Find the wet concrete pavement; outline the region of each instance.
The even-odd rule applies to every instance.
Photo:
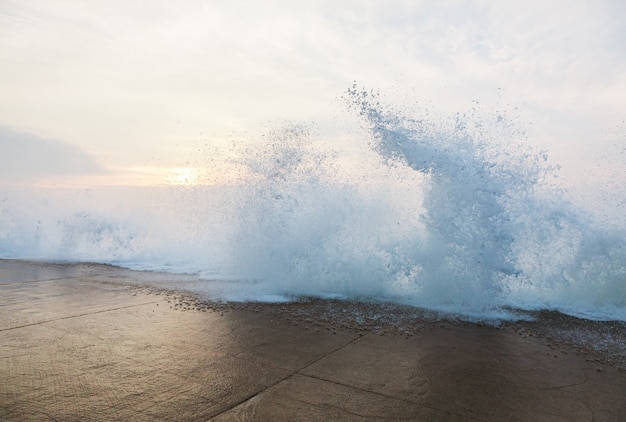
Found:
[[[159,276],[94,265],[59,265],[0,260],[0,420],[93,420],[176,421],[287,420],[419,420],[499,421],[504,420],[553,421],[626,421],[626,372],[588,361],[565,350],[556,353],[540,339],[526,338],[506,331],[470,325],[443,324],[426,328],[412,337],[298,325],[259,309],[183,309],[173,304],[171,297],[135,287],[144,279]]]

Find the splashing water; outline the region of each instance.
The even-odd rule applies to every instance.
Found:
[[[381,156],[400,162],[429,176],[424,203],[426,211],[422,218],[426,227],[424,247],[405,250],[407,260],[419,268],[411,279],[413,300],[427,306],[471,313],[477,310],[507,307],[529,309],[557,309],[579,315],[605,315],[623,319],[626,302],[626,253],[623,231],[608,232],[563,200],[561,194],[542,182],[553,169],[547,165],[547,156],[542,153],[497,149],[482,132],[483,126],[478,124],[474,131],[457,115],[452,122],[440,125],[403,118],[396,113],[385,114],[374,96],[353,86],[348,92],[348,100],[365,120],[372,135],[374,148]],[[495,120],[502,130],[509,126],[499,114]]]
[[[381,105],[376,94],[352,86],[342,98],[360,116],[370,148],[356,167],[345,166],[337,153],[317,146],[309,128],[291,124],[238,151],[238,164],[248,169],[247,183],[231,186],[74,191],[4,190],[0,197],[0,257],[105,262],[137,269],[195,273],[200,281],[186,287],[220,300],[283,300],[300,295],[365,300],[385,300],[484,318],[515,318],[515,309],[552,309],[589,318],[626,320],[626,238],[622,229],[603,227],[565,201],[560,193],[545,182],[553,172],[544,154],[514,145],[515,128],[501,114],[488,121],[460,114],[448,119],[417,120]]]

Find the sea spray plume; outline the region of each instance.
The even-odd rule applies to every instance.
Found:
[[[450,121],[439,123],[411,119],[383,107],[376,94],[353,85],[344,97],[349,106],[358,111],[371,135],[372,148],[387,160],[403,163],[415,170],[428,175],[428,186],[424,195],[426,245],[407,257],[419,265],[413,279],[414,288],[409,299],[418,305],[452,310],[470,315],[483,310],[489,314],[501,307],[528,309],[555,309],[579,316],[626,320],[626,233],[617,227],[607,229],[565,200],[561,192],[545,182],[554,169],[547,164],[547,154],[513,146],[505,139],[511,127],[502,114],[496,114],[490,125],[469,120],[458,114]]]
[[[425,212],[410,198],[397,198],[403,194],[413,194],[412,188],[393,192],[369,190],[339,182],[328,176],[333,172],[327,155],[312,147],[310,134],[306,127],[290,125],[270,133],[260,142],[252,144],[238,155],[251,174],[250,182],[243,188],[231,250],[233,272],[243,279],[255,279],[258,285],[272,293],[324,295],[337,294],[347,297],[392,300],[469,314],[489,312],[506,303],[502,283],[507,276],[517,277],[518,271],[511,258],[513,239],[509,201],[530,191],[540,172],[527,165],[509,165],[505,171],[499,170],[496,154],[471,135],[459,117],[451,127],[406,119],[398,113],[384,112],[374,96],[355,89],[349,92],[350,99],[369,125],[374,149],[389,162],[402,163],[423,175],[426,182],[424,201]],[[413,214],[412,220],[400,217]]]
[[[270,292],[297,294],[307,290],[311,284],[301,279],[307,278],[314,283],[320,280],[310,280],[324,270],[323,250],[325,239],[338,229],[344,217],[334,204],[339,201],[333,196],[338,191],[331,189],[324,177],[329,165],[326,154],[312,148],[311,128],[305,125],[289,123],[278,129],[269,132],[256,142],[248,144],[236,153],[236,163],[248,169],[248,181],[242,188],[239,204],[236,210],[237,220],[231,246],[231,252],[233,272],[241,278],[262,281]]]
[[[545,155],[520,144],[513,120],[497,109],[492,117],[461,112],[448,119],[433,117],[429,111],[421,121],[379,103],[377,95],[352,87],[344,97],[362,118],[367,131],[350,141],[368,140],[371,150],[360,149],[346,161],[316,136],[309,125],[287,124],[269,132],[261,139],[247,139],[232,151],[241,177],[232,185],[158,188],[20,190],[7,188],[0,192],[0,257],[104,262],[139,269],[200,274],[197,283],[180,287],[207,294],[211,298],[242,300],[268,300],[303,295],[400,302],[480,318],[512,317],[502,308],[551,309],[591,318],[626,320],[626,237],[624,230],[600,225],[573,207],[543,181],[552,174]]]
[[[521,167],[508,165],[482,140],[474,137],[461,116],[457,115],[451,124],[447,123],[438,126],[434,123],[406,118],[396,112],[385,112],[376,94],[353,85],[348,91],[345,97],[350,107],[355,108],[363,118],[371,134],[373,148],[385,159],[403,162],[411,168],[428,176],[428,186],[424,199],[425,215],[421,216],[427,229],[426,238],[427,246],[414,257],[421,270],[415,277],[415,288],[422,291],[417,297],[428,302],[423,304],[440,307],[478,309],[496,307],[504,303],[502,284],[503,278],[519,274],[512,256],[512,249],[514,242],[510,202],[514,199],[529,195],[543,172],[540,159],[534,168],[529,167],[527,160],[522,167],[524,171],[515,171]]]
[[[236,211],[238,224],[230,247],[233,271],[240,279],[254,280],[254,286],[247,285],[250,292],[242,292],[242,296],[257,297],[252,290],[268,295],[308,295],[326,297],[366,298],[392,298],[403,253],[394,253],[394,249],[402,249],[407,230],[397,225],[408,212],[397,204],[414,202],[400,201],[387,190],[374,196],[369,190],[338,178],[335,157],[324,148],[317,147],[309,129],[300,125],[288,125],[266,135],[261,141],[255,143],[238,154],[251,173],[250,182],[243,188],[240,205]],[[404,268],[404,273],[410,273],[410,269]]]
[[[136,258],[138,251],[145,250],[144,238],[137,223],[118,214],[114,215],[94,205],[93,195],[88,191],[73,191],[67,190],[47,191],[15,188],[5,192],[7,201],[5,210],[0,211],[2,222],[0,232],[0,256],[36,259],[117,263]]]

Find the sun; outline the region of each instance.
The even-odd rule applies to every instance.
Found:
[[[191,167],[177,167],[168,169],[165,179],[166,183],[170,185],[196,185],[200,183],[200,173],[197,168]]]

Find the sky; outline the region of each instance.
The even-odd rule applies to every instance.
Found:
[[[600,185],[626,177],[626,2],[621,0],[428,1],[366,0],[298,1],[134,0],[0,0],[0,182],[53,181],[61,177],[107,184],[184,183],[193,179],[194,154],[210,149],[216,174],[223,171],[218,160],[227,154],[228,138],[254,139],[261,131],[285,121],[312,122],[323,136],[340,140],[341,103],[336,100],[353,82],[381,92],[391,103],[425,102],[445,113],[467,110],[477,101],[488,109],[509,108],[529,134],[529,141],[548,151],[571,183],[593,180]]]

